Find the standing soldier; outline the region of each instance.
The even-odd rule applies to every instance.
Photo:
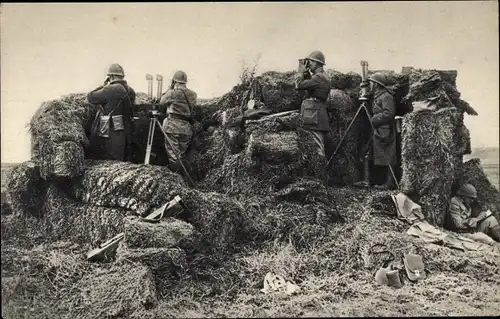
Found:
[[[373,165],[382,167],[385,183],[377,187],[381,188],[393,188],[395,185],[391,171],[389,166],[395,167],[397,163],[396,140],[395,120],[396,110],[396,106],[393,95],[387,86],[387,79],[385,75],[381,73],[375,73],[369,79],[371,91],[373,99],[372,113],[373,111],[372,122],[375,129],[373,140]]]
[[[301,108],[301,113],[304,123],[304,129],[308,130],[312,135],[317,146],[318,155],[325,157],[324,134],[330,130],[329,121],[326,103],[331,87],[331,83],[323,68],[325,64],[325,57],[323,53],[319,51],[313,51],[307,58],[299,60],[298,74],[295,81],[296,89],[305,91],[305,98],[302,103]]]
[[[90,139],[91,157],[95,159],[125,161],[130,160],[131,156],[132,133],[133,127],[133,105],[135,102],[136,93],[127,83],[124,79],[125,76],[123,68],[118,64],[113,64],[108,69],[107,78],[103,85],[88,93],[87,98],[88,102],[98,106],[98,110],[93,125]]]
[[[186,87],[187,77],[186,73],[182,71],[177,71],[174,75],[171,84],[170,89],[165,92],[161,98],[160,105],[165,106],[166,108],[167,117],[163,123],[163,128],[166,134],[165,146],[169,162],[169,166],[172,171],[178,171],[180,166],[180,161],[187,150],[193,134],[192,127],[193,117],[193,108],[196,104],[197,94]]]

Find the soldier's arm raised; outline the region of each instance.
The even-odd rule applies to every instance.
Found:
[[[89,103],[94,104],[102,104],[106,103],[109,95],[109,86],[100,86],[87,94],[87,99]]]

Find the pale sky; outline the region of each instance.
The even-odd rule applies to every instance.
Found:
[[[138,92],[147,92],[146,73],[161,74],[168,80],[177,68],[186,71],[189,79],[188,86],[197,92],[199,97],[207,98],[224,94],[237,83],[243,65],[251,66],[260,55],[258,73],[269,70],[284,71],[295,70],[299,59],[314,50],[324,51],[327,67],[344,72],[353,71],[360,72],[360,60],[367,60],[371,69],[391,69],[399,72],[402,66],[458,70],[457,86],[462,95],[480,114],[476,117],[466,116],[465,122],[471,132],[473,147],[499,146],[499,72],[498,1],[442,2],[240,3],[81,3],[49,4],[45,3],[1,4],[1,159],[2,163],[29,160],[29,136],[26,126],[34,112],[42,102],[68,93],[87,92],[103,82],[109,64],[116,62],[124,67],[127,81]]]

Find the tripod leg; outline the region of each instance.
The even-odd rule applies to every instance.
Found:
[[[365,105],[362,105],[362,109],[363,107],[365,111],[368,118],[373,131],[373,134],[375,134],[375,128],[372,122],[372,121],[371,117]],[[391,165],[387,165],[389,166],[390,173],[391,173],[395,184],[398,189],[399,189],[399,185],[396,178],[394,171]],[[387,158],[384,159],[387,161]],[[386,157],[385,155],[384,153],[384,157]]]
[[[148,136],[145,158],[144,164],[149,164],[152,147],[153,140],[154,136],[154,131],[155,125],[154,118],[151,118],[150,121]]]
[[[359,107],[353,118],[347,128],[341,140],[337,146],[334,152],[330,158],[327,163],[327,167],[329,165],[331,161],[335,156],[340,148],[346,137],[349,132],[350,129],[357,117],[361,109],[361,107]]]

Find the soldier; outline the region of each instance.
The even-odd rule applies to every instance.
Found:
[[[133,122],[133,106],[135,102],[136,93],[127,83],[124,79],[125,76],[123,68],[118,64],[113,64],[108,69],[107,78],[102,86],[100,86],[88,93],[87,98],[88,102],[98,106],[98,110],[90,138],[91,158],[97,159],[108,160],[127,161],[131,159],[131,153]]]
[[[160,105],[166,107],[167,118],[163,121],[163,128],[167,136],[165,142],[165,146],[169,162],[169,166],[172,171],[178,171],[180,165],[179,161],[188,149],[193,133],[192,127],[193,117],[193,107],[195,107],[197,99],[197,94],[186,87],[187,77],[186,73],[182,71],[176,71],[173,77],[170,89],[163,94],[160,101]]]
[[[451,200],[451,202],[448,219],[448,228],[454,231],[463,232],[481,232],[487,234],[496,241],[500,243],[500,227],[496,218],[492,215],[490,211],[484,212],[477,214],[471,209],[477,197],[477,192],[473,185],[469,184],[464,184],[459,189],[456,194]]]
[[[298,73],[295,82],[296,89],[305,91],[305,98],[302,103],[301,108],[301,112],[304,122],[304,128],[311,133],[317,147],[318,155],[325,157],[324,134],[330,130],[329,121],[326,102],[331,88],[331,83],[323,68],[325,64],[325,57],[323,53],[319,51],[313,51],[307,58],[299,60]]]
[[[389,166],[395,167],[397,164],[396,139],[395,117],[396,113],[396,106],[394,98],[390,89],[386,87],[387,80],[384,74],[380,73],[375,73],[368,79],[370,83],[370,90],[373,96],[372,113],[372,122],[375,129],[373,137],[372,152],[374,166],[378,166],[382,168],[383,177],[385,181],[383,185],[376,185],[377,188],[392,188],[396,185]]]

